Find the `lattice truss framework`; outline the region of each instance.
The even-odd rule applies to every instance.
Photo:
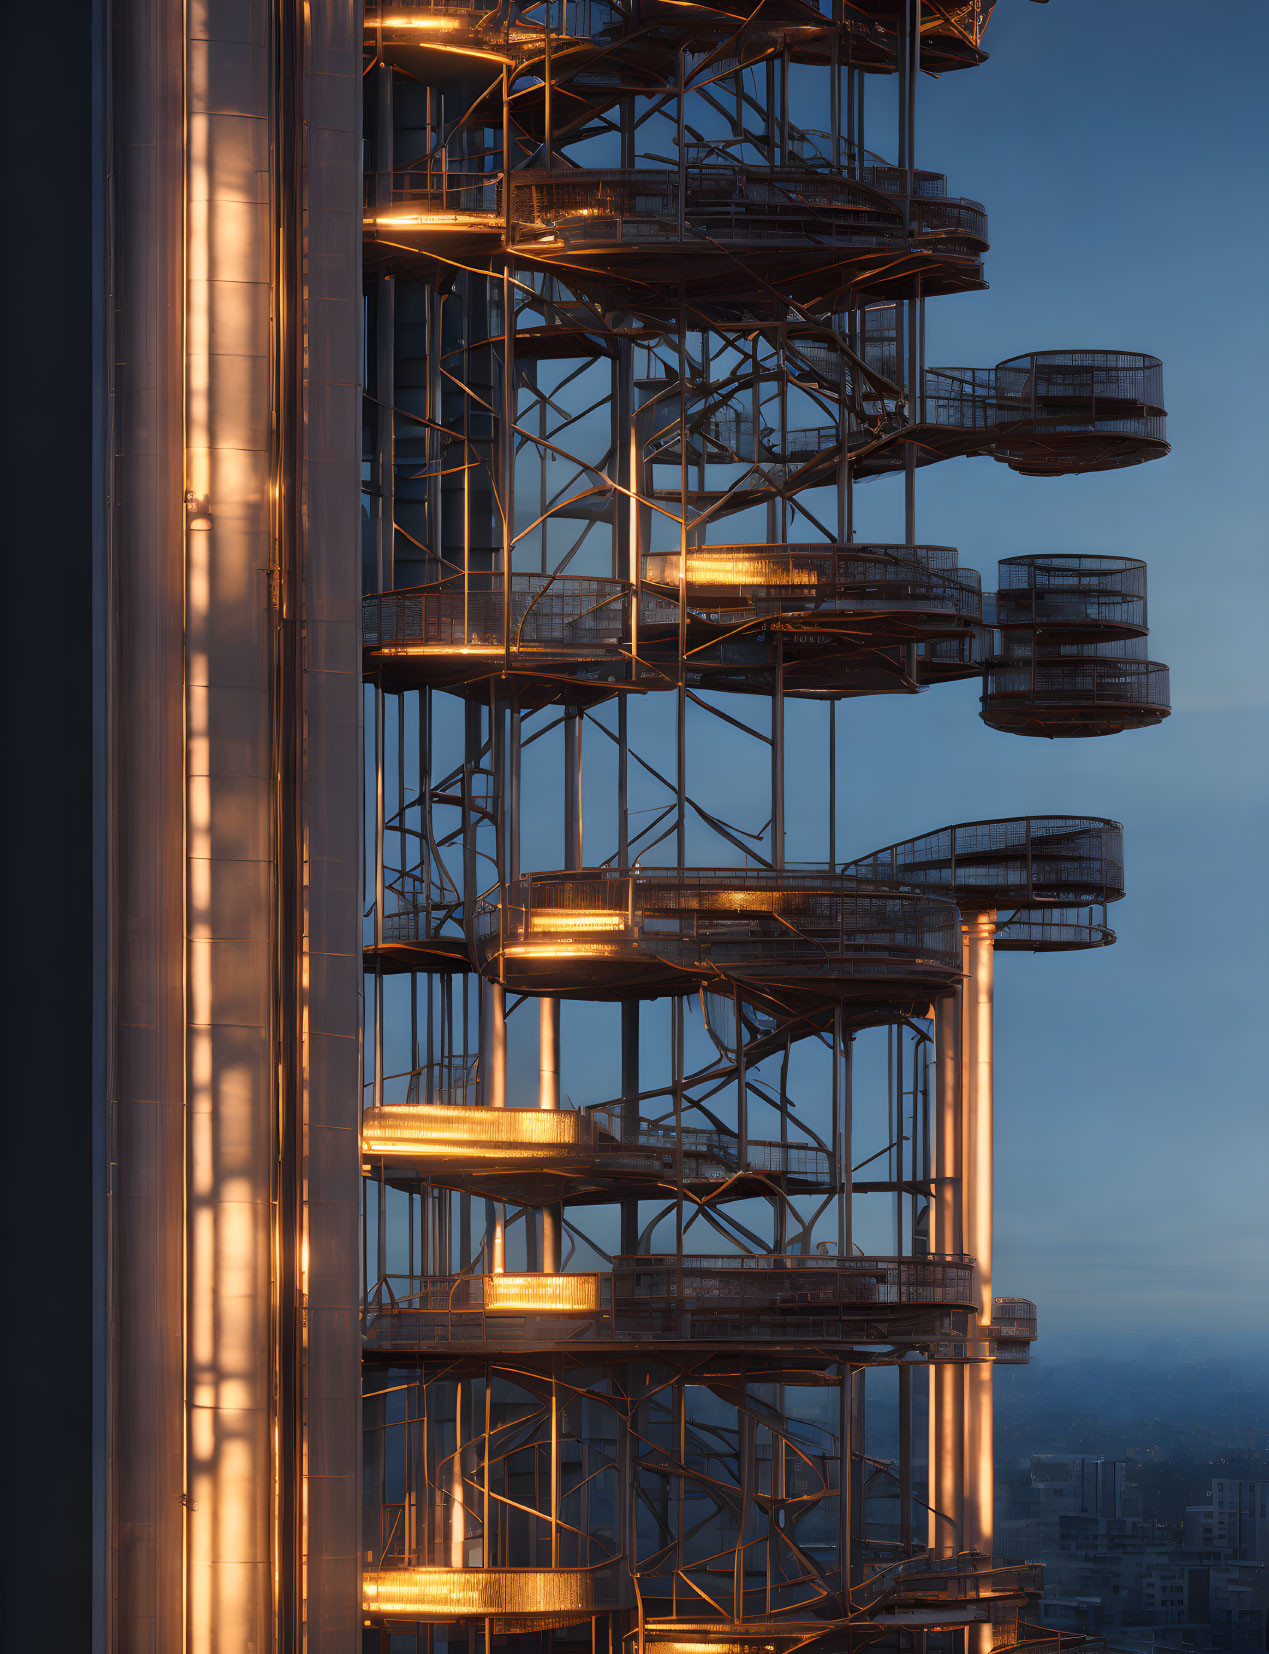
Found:
[[[926,301],[982,286],[987,214],[913,159],[919,78],[977,64],[991,4],[929,0],[725,10],[582,0],[497,9],[404,2],[367,8],[365,627],[367,758],[365,1261],[367,1647],[506,1638],[709,1654],[889,1642],[984,1649],[1047,1640],[1024,1620],[1038,1576],[991,1562],[991,1370],[1028,1353],[1035,1306],[993,1294],[991,1250],[991,1004],[995,952],[1105,946],[1106,904],[1124,894],[1119,826],[1084,816],[966,823],[843,863],[837,815],[839,701],[982,676],[984,720],[1015,734],[1097,735],[1155,723],[1168,712],[1166,669],[1146,658],[1145,565],[1130,557],[1013,557],[990,594],[954,549],[917,540],[916,474],[933,461],[980,454],[1038,476],[1116,468],[1166,454],[1159,362],[1134,352],[1044,352],[981,369],[926,367]],[[886,474],[903,480],[903,537],[884,545],[856,539],[855,487]],[[876,82],[898,82],[894,161],[872,152]],[[824,755],[814,786],[785,772],[789,743]]]

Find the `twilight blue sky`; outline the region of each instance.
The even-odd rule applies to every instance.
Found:
[[[1266,684],[1266,273],[1269,231],[1263,67],[1269,47],[1269,9],[1254,0],[1196,9],[1185,0],[1001,0],[987,38],[992,58],[982,69],[923,83],[917,162],[949,174],[950,190],[984,201],[990,214],[989,292],[930,304],[927,361],[985,366],[1025,349],[1079,347],[1147,349],[1164,359],[1172,456],[1119,474],[1055,480],[1023,478],[988,460],[951,463],[921,474],[918,539],[953,544],[988,577],[997,556],[1036,551],[1126,552],[1149,560],[1152,653],[1172,666],[1175,715],[1159,729],[1094,741],[1044,743],[992,734],[975,718],[976,685],[955,686],[920,700],[855,703],[844,715],[857,734],[842,803],[848,844],[882,844],[936,822],[1050,809],[1111,815],[1125,822],[1128,896],[1113,912],[1120,942],[1099,954],[1001,959],[998,974],[997,1282],[1041,1302],[1044,1355],[1135,1353],[1157,1340],[1173,1353],[1248,1353],[1269,1343],[1265,1023],[1267,786]],[[860,538],[896,525],[901,502],[882,487],[860,490]],[[915,762],[894,764],[899,743]]]
[[[932,301],[928,318],[928,364],[988,366],[1029,349],[1127,348],[1163,358],[1172,456],[1125,472],[1063,479],[1022,478],[990,460],[955,461],[920,472],[917,540],[954,546],[991,588],[998,557],[1029,552],[1125,553],[1149,560],[1152,653],[1173,667],[1174,716],[1159,728],[1095,741],[1049,742],[1005,736],[980,724],[976,682],[923,695],[844,702],[839,712],[838,853],[849,857],[947,822],[1028,813],[1106,814],[1125,823],[1128,897],[1113,910],[1118,945],[1079,956],[1002,955],[997,969],[997,1290],[1033,1296],[1041,1306],[1042,1362],[1078,1356],[1249,1359],[1269,1352],[1269,1131],[1262,1028],[1269,987],[1264,863],[1269,815],[1265,728],[1267,338],[1264,297],[1269,244],[1263,65],[1269,55],[1269,8],[1253,0],[1195,9],[1191,0],[999,0],[984,68],[922,82],[917,164],[948,173],[951,192],[984,201],[990,217],[989,292]],[[689,714],[690,791],[729,820],[759,827],[767,813],[765,757],[694,708]],[[789,704],[789,860],[825,856],[824,709]],[[602,1006],[565,1007],[564,1089],[579,1103],[615,1092],[615,1025]],[[587,736],[587,850],[608,854],[614,777],[603,737]],[[902,487],[885,477],[856,491],[859,539],[902,539]],[[544,787],[525,835],[525,866],[559,865],[558,799]],[[670,697],[650,697],[631,714],[640,746],[663,765],[673,762]],[[868,146],[893,157],[893,80],[870,77]],[[721,847],[692,825],[688,862],[714,863]],[[757,702],[741,701],[736,714],[761,720]]]

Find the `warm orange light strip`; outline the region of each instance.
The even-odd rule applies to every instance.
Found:
[[[506,947],[503,951],[504,957],[528,959],[536,958],[557,959],[596,958],[612,956],[613,950],[611,946],[600,943],[571,943],[561,940],[555,943],[532,945],[517,944]]]
[[[581,1143],[583,1119],[575,1110],[499,1109],[475,1106],[391,1104],[364,1111],[362,1119],[362,1145],[365,1153],[452,1154],[457,1148],[493,1147],[492,1159],[505,1147],[567,1145]]]
[[[626,921],[625,913],[615,911],[580,911],[543,909],[531,913],[529,929],[533,932],[551,932],[580,933],[602,931],[616,931],[624,928]]]
[[[522,1311],[592,1313],[600,1308],[598,1275],[590,1274],[501,1274],[482,1277],[484,1288],[484,1307],[487,1312]]]
[[[497,221],[494,213],[479,214],[475,213],[463,214],[455,213],[419,214],[374,217],[370,222],[375,226],[382,228],[414,228],[423,227],[456,229],[461,228],[479,228],[491,226]]]
[[[385,656],[404,657],[435,656],[439,657],[456,656],[495,656],[504,654],[503,644],[477,645],[442,645],[382,645],[377,652]]]
[[[382,27],[409,28],[435,32],[455,30],[465,26],[467,20],[463,18],[441,17],[432,17],[422,18],[403,16],[395,16],[382,19]]]
[[[572,1613],[590,1614],[594,1600],[593,1575],[578,1570],[464,1569],[434,1567],[405,1567],[397,1569],[367,1570],[363,1575],[363,1610],[369,1613],[423,1619],[447,1620],[462,1616],[521,1615]]]
[[[810,586],[815,584],[814,576],[810,571],[796,567],[791,561],[758,556],[706,554],[694,555],[689,552],[687,560],[687,580],[689,585],[698,584],[709,586]],[[676,584],[680,577],[680,558],[676,553],[647,558],[647,578],[657,583]]]

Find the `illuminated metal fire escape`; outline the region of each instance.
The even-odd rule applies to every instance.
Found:
[[[711,8],[579,0],[494,8],[405,0],[366,9],[366,353],[363,543],[367,790],[363,1601],[367,1649],[532,1637],[535,1646],[714,1654],[889,1644],[985,1649],[1044,1641],[1027,1622],[1038,1571],[992,1565],[992,1376],[995,1362],[1027,1360],[1035,1306],[995,1292],[992,1231],[994,953],[1106,945],[1106,905],[1124,894],[1119,825],[1079,816],[961,823],[843,863],[835,805],[838,700],[982,677],[984,720],[1020,735],[1106,735],[1167,716],[1167,669],[1145,659],[1145,566],[1131,558],[1017,556],[1002,563],[994,596],[952,548],[917,541],[916,471],[927,462],[981,454],[1037,477],[1114,468],[1166,454],[1159,362],[1127,351],[1039,352],[980,370],[926,367],[925,301],[982,287],[987,213],[914,161],[917,78],[977,64],[990,5],[971,0]],[[890,472],[903,480],[903,538],[862,544],[853,531],[855,485]],[[717,761],[704,730],[751,776],[752,822],[728,821],[691,778]],[[823,752],[822,820],[787,819],[786,741]],[[895,159],[869,151],[868,84],[898,75]],[[884,1048],[884,1079],[864,1103],[864,1042]],[[815,837],[815,864],[785,856]]]

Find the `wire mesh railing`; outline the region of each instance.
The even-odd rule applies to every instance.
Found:
[[[629,871],[601,869],[533,873],[504,887],[501,902],[483,904],[475,916],[475,945],[482,968],[499,972],[508,980],[526,968],[572,981],[569,961],[578,963],[578,983],[566,991],[602,998],[605,979],[675,980],[685,992],[692,980],[727,974],[739,982],[766,976],[832,986],[832,993],[867,995],[890,987],[946,984],[960,963],[959,920],[954,905],[929,896],[861,889],[858,882],[828,870],[755,872],[739,870],[652,868]]]
[[[1134,558],[1076,554],[1024,555],[999,561],[995,624],[1003,630],[1018,628],[1044,634],[1126,636],[1144,632],[1147,626],[1147,572],[1145,562]]]
[[[1121,824],[1106,819],[1062,816],[1009,818],[953,825],[888,847],[848,864],[846,871],[855,877],[908,889],[927,890],[948,896],[965,908],[1004,908],[1042,903],[1069,904],[1083,900],[1110,901],[1123,895],[1123,849]]]
[[[681,1342],[815,1343],[852,1337],[863,1326],[886,1321],[919,1337],[944,1333],[974,1305],[973,1261],[962,1256],[844,1257],[816,1254],[615,1256],[610,1271],[560,1274],[387,1275],[374,1282],[363,1311],[367,1342],[382,1348],[421,1348],[540,1342],[562,1344],[639,1344],[666,1337]]]

